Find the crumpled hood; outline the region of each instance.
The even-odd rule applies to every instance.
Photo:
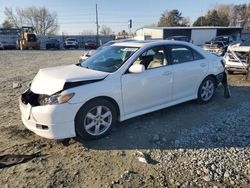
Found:
[[[63,89],[66,82],[70,82],[89,81],[96,80],[105,78],[109,73],[88,69],[75,65],[68,65],[64,66],[60,66],[51,68],[40,69],[39,71],[33,80],[31,86],[31,91],[37,94],[42,94],[51,95]]]
[[[238,46],[234,45],[236,46],[229,46],[228,50],[232,51],[243,52],[249,52],[250,50],[250,46]]]

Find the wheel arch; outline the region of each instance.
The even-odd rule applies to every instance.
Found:
[[[116,110],[117,114],[117,118],[118,120],[120,119],[120,115],[121,113],[120,108],[116,100],[110,97],[106,96],[97,96],[99,97],[95,97],[90,99],[84,103],[81,107],[81,108],[86,105],[86,104],[99,99],[103,99],[109,101],[111,103],[112,103]],[[79,109],[76,115],[76,117],[78,113],[80,109]]]
[[[204,80],[206,80],[208,78],[212,78],[214,80],[215,88],[218,86],[218,82],[216,76],[217,75],[211,74],[210,74],[206,76],[201,82],[197,90],[197,99],[199,103],[201,103],[199,99],[199,93],[200,87]]]
[[[215,85],[216,88],[218,85],[218,83],[216,75],[212,74],[210,74],[206,76],[202,81],[202,82],[209,77],[213,78]]]

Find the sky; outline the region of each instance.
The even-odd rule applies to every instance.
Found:
[[[128,31],[128,20],[132,18],[133,22],[132,32],[142,27],[153,24],[157,24],[162,13],[166,10],[178,9],[182,14],[183,17],[189,17],[192,23],[200,16],[205,14],[208,10],[212,8],[217,4],[238,4],[249,3],[249,0],[173,0],[108,0],[0,0],[0,25],[4,20],[4,7],[19,8],[24,8],[33,6],[40,7],[46,7],[52,12],[56,12],[58,20],[59,26],[58,34],[62,34],[62,32],[69,35],[72,34],[80,34],[83,32],[96,32],[95,15],[95,6],[98,5],[99,26],[101,27],[105,25],[111,28],[113,32],[117,33],[118,32],[124,30]]]

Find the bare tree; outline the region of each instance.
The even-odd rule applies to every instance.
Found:
[[[94,35],[94,31],[92,30],[84,30],[84,31],[80,33],[83,35]]]
[[[39,8],[35,7],[24,8],[26,9],[17,8],[15,13],[12,9],[13,8],[5,8],[4,14],[5,12],[6,20],[8,21],[16,27],[20,27],[24,25],[32,26],[37,34],[44,34],[42,35],[49,34],[55,34],[58,28],[57,18],[57,14],[54,12],[50,13],[48,9],[44,7]]]
[[[6,20],[2,23],[2,27],[7,29],[12,28],[15,26],[7,20]]]
[[[103,25],[100,32],[102,35],[111,35],[112,33],[112,29],[109,27],[105,25]]]
[[[22,9],[18,8],[17,7],[16,12],[15,14],[12,8],[8,8],[6,7],[4,11],[4,13],[6,18],[5,20],[12,24],[14,27],[18,27],[18,28],[22,26],[23,24],[24,26],[24,14]]]
[[[232,13],[230,17],[230,25],[233,26],[238,26],[242,27],[247,30],[250,30],[250,3],[248,4],[235,5],[233,8]]]
[[[181,22],[181,25],[184,26],[189,27],[191,23],[191,22],[189,17],[184,17]]]

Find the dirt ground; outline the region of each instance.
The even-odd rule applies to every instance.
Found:
[[[223,98],[223,87],[218,88],[212,101],[205,105],[200,105],[193,101],[134,118],[118,124],[112,131],[110,135],[100,140],[85,142],[73,138],[67,143],[59,143],[53,140],[44,139],[25,129],[21,121],[18,105],[18,98],[33,78],[40,68],[76,63],[82,51],[44,51],[0,51],[0,156],[8,154],[19,154],[26,155],[40,152],[41,155],[26,162],[8,167],[0,167],[0,187],[116,187],[244,187],[249,187],[250,181],[250,81],[245,81],[243,75],[239,74],[229,75],[232,97],[228,99]],[[14,89],[13,82],[21,83],[22,87]]]

